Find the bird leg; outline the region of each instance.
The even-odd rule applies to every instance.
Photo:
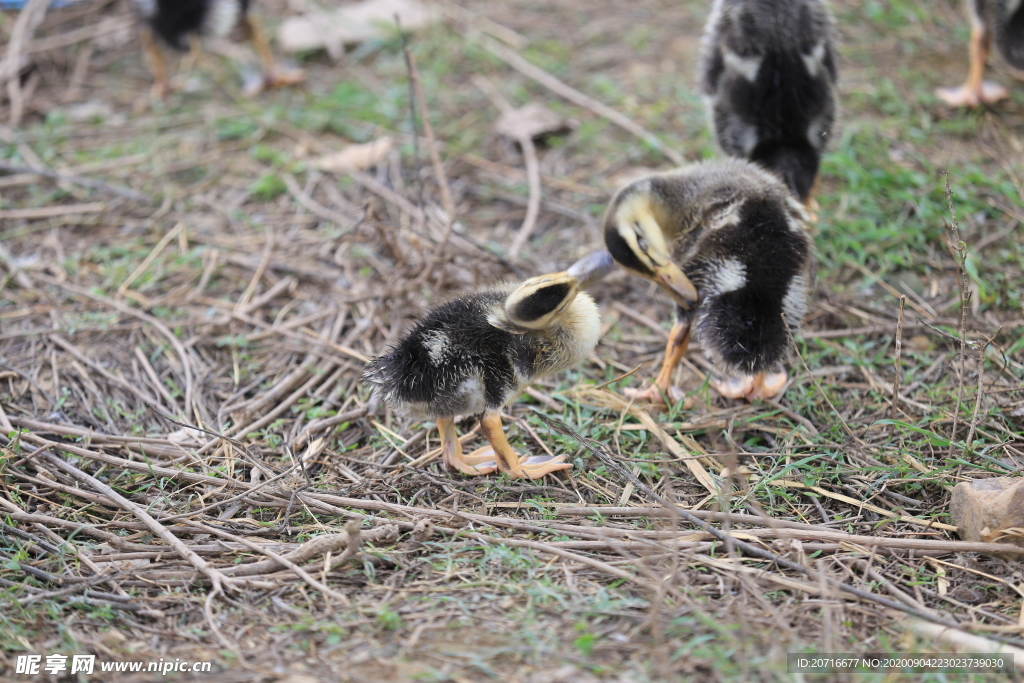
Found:
[[[476,450],[468,457],[487,458],[497,463],[497,469],[514,479],[524,478],[538,479],[550,473],[571,468],[571,463],[564,462],[566,455],[554,456],[519,456],[512,448],[505,437],[500,414],[496,412],[484,412],[480,419],[481,428],[490,445]]]
[[[262,22],[256,17],[247,13],[241,22],[247,33],[247,38],[252,42],[261,63],[262,82],[252,88],[247,89],[246,95],[254,96],[266,88],[274,88],[289,85],[293,85],[303,82],[306,76],[305,71],[300,69],[287,69],[278,66],[275,61]]]
[[[147,26],[142,28],[140,36],[144,52],[154,78],[154,83],[151,89],[152,95],[160,99],[165,99],[170,92],[170,88],[166,64],[163,53],[156,41],[151,28]]]
[[[647,401],[655,404],[666,405],[666,397],[674,402],[682,398],[682,392],[672,385],[672,376],[675,369],[687,351],[690,338],[690,323],[676,321],[670,331],[662,367],[652,385],[643,391],[625,390],[625,394],[637,401]],[[692,407],[693,400],[687,398],[684,408]]]
[[[959,107],[978,107],[982,103],[993,104],[1008,97],[1008,91],[1000,85],[982,80],[989,51],[991,36],[986,26],[975,19],[972,25],[969,53],[969,72],[965,83],[959,87],[936,89],[936,95],[950,106]]]
[[[497,468],[494,457],[486,458],[480,457],[475,453],[464,456],[461,444],[455,430],[453,418],[442,418],[437,420],[437,425],[441,442],[442,455],[444,463],[449,467],[471,476],[489,474],[494,472]]]
[[[744,399],[751,400],[759,398],[764,399],[772,398],[779,394],[785,387],[789,376],[783,371],[779,372],[765,372],[737,377],[732,377],[722,380],[712,380],[711,384],[723,397],[735,399]]]

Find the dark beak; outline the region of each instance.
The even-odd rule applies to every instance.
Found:
[[[608,274],[614,266],[614,261],[609,253],[603,250],[594,252],[581,259],[567,269],[566,273],[570,276],[576,278],[581,289],[585,288]]]

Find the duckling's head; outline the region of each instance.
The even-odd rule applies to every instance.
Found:
[[[504,305],[504,317],[511,326],[531,331],[544,330],[559,324],[569,311],[581,290],[604,275],[613,267],[614,263],[610,255],[604,251],[593,253],[577,262],[566,271],[534,277],[522,283],[508,296]]]
[[[663,227],[666,223],[667,218],[663,203],[653,190],[650,179],[643,179],[623,188],[611,202],[604,219],[605,244],[608,250],[616,262],[633,273],[656,283],[680,306],[686,309],[692,308],[698,300],[697,290],[670,256],[669,237]]]

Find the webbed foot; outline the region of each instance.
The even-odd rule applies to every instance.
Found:
[[[788,381],[787,372],[781,371],[734,377],[729,377],[725,379],[712,379],[710,384],[724,397],[734,399],[745,399],[749,400],[773,398],[783,391]]]
[[[966,84],[956,87],[936,89],[935,95],[949,106],[956,107],[978,108],[982,103],[991,105],[1008,98],[1009,94],[1006,88],[993,82],[983,81],[978,88],[973,88]]]
[[[672,401],[673,405],[684,399],[683,408],[688,409],[694,405],[694,398],[685,396],[683,390],[673,385],[664,388],[655,383],[642,390],[629,388],[623,389],[623,394],[636,402],[647,402],[655,406],[664,407],[668,405],[666,398]]]

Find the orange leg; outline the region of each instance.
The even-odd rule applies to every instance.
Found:
[[[806,198],[803,203],[808,215],[809,222],[813,223],[817,223],[819,219],[819,215],[818,212],[820,207],[815,197],[818,188],[820,176],[816,176],[813,184]]]
[[[481,458],[475,453],[464,456],[461,443],[455,431],[453,418],[443,418],[437,420],[437,425],[441,442],[443,462],[449,467],[468,475],[483,475],[492,473],[498,468],[493,458]]]
[[[758,373],[752,376],[729,377],[723,380],[712,380],[711,384],[723,397],[735,399],[746,399],[751,400],[760,398],[764,399],[772,398],[780,393],[785,387],[789,377],[785,371],[778,372]]]
[[[681,392],[672,385],[672,376],[675,369],[687,351],[690,338],[690,323],[676,322],[671,329],[666,347],[664,360],[661,368],[653,384],[643,391],[634,391],[626,390],[626,395],[631,397],[638,401],[646,401],[656,404],[664,405],[667,398],[673,401],[679,400]],[[688,400],[684,407],[692,406],[692,400]]]
[[[140,36],[144,52],[149,63],[154,79],[154,83],[151,90],[153,96],[162,99],[166,98],[170,91],[167,68],[163,53],[156,41],[152,30],[146,25],[142,30]]]
[[[486,412],[480,417],[481,430],[491,446],[479,449],[468,457],[473,458],[489,458],[496,462],[497,469],[514,479],[524,478],[538,479],[550,473],[571,468],[572,464],[564,462],[565,456],[519,456],[512,448],[505,437],[500,414],[495,412]]]
[[[263,82],[256,87],[248,89],[246,94],[251,96],[257,94],[265,88],[272,88],[301,83],[305,80],[306,75],[304,71],[299,69],[283,69],[276,64],[264,29],[260,20],[248,13],[242,22],[247,32],[249,39],[253,44],[261,63]]]
[[[1008,97],[1008,91],[1000,85],[982,80],[990,46],[990,35],[985,26],[975,21],[972,26],[969,54],[969,71],[965,84],[955,88],[941,88],[936,90],[936,95],[950,106],[959,107],[978,107],[981,103],[992,104]]]

